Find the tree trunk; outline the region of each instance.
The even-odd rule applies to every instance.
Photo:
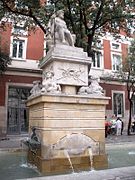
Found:
[[[88,39],[87,52],[89,57],[92,57],[93,56],[91,48],[92,46],[92,42],[93,38],[91,34],[88,34]],[[91,63],[88,67],[88,72],[89,74],[91,67]]]
[[[92,57],[92,47],[93,35],[91,34],[89,34],[87,35],[88,39],[87,52],[89,57]]]
[[[132,118],[132,100],[130,98],[129,103],[130,101],[129,110],[129,120],[128,124],[127,135],[130,135],[131,122]]]

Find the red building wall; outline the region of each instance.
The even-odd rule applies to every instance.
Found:
[[[105,40],[103,41],[104,53],[104,68],[107,69],[112,69],[111,62],[111,58],[110,45],[110,41],[109,40]]]
[[[0,28],[0,47],[2,50],[3,51],[9,54],[10,52],[10,43],[11,33],[12,27],[10,23],[6,23],[8,24],[5,24],[4,30],[3,28]]]
[[[27,45],[26,59],[30,59],[37,60],[41,59],[43,57],[44,41],[44,34],[38,27],[35,31],[29,32],[28,40]]]
[[[123,61],[125,61],[128,54],[128,45],[126,44],[121,44],[122,52],[122,57]]]

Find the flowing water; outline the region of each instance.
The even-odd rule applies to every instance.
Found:
[[[70,156],[67,150],[65,148],[64,153],[68,160],[70,164],[72,171],[72,173],[74,173],[74,169],[72,164]]]
[[[89,155],[90,159],[90,166],[91,170],[94,170],[93,163],[93,157],[92,148],[88,148]]]

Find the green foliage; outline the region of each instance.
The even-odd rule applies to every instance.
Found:
[[[8,54],[5,53],[0,50],[0,74],[1,74],[6,71],[9,64],[11,64],[11,59]]]
[[[118,34],[119,33],[121,29],[127,33],[129,34],[131,32],[131,28],[133,27],[134,16],[132,14],[133,9],[135,6],[135,2],[132,0],[122,1],[106,0],[108,1],[102,0],[60,0],[62,1],[54,0],[49,0],[50,4],[54,4],[56,10],[63,8],[65,11],[65,19],[68,25],[72,31],[76,34],[77,40],[76,44],[86,49],[87,45],[91,50],[92,41],[93,41],[95,37],[93,36],[103,36],[105,32],[110,32],[114,35]]]
[[[132,13],[134,9],[135,5],[135,1],[131,0],[113,1],[115,0],[56,0],[48,0],[47,4],[41,5],[40,0],[0,0],[0,18],[4,16],[12,19],[16,22],[25,22],[25,27],[32,28],[37,25],[42,29],[45,34],[46,32],[46,25],[51,15],[56,11],[60,9],[64,9],[65,13],[65,20],[69,28],[76,36],[76,45],[85,49],[89,53],[92,47],[92,42],[96,36],[102,36],[105,32],[110,32],[115,34],[120,32],[120,28],[127,33],[131,33],[132,25],[133,25],[134,17]],[[5,12],[5,14],[2,13]]]
[[[1,74],[6,71],[9,64],[11,64],[11,58],[9,57],[9,53],[6,52],[8,52],[6,46],[6,44],[3,45],[6,47],[2,48],[1,37],[0,38],[0,74]]]
[[[127,78],[128,76],[128,81],[134,81],[135,83],[135,39],[134,37],[133,41],[132,41],[130,46],[129,49],[127,58],[124,64],[123,65],[123,72],[126,72],[127,76],[128,74]]]
[[[0,21],[3,17],[5,13],[4,10],[4,8],[2,6],[2,2],[0,0]]]
[[[134,63],[134,67],[133,65],[134,69],[135,72],[135,37],[134,39],[131,43],[129,50],[128,60]]]

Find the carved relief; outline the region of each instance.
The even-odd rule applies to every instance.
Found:
[[[66,69],[60,68],[58,69],[62,71],[61,75],[63,75],[59,78],[57,80],[65,79],[66,78],[70,78],[71,80],[71,78],[75,80],[76,81],[80,81],[84,83],[86,82],[82,80],[80,76],[84,73],[84,70],[79,69],[78,71],[70,68]]]

